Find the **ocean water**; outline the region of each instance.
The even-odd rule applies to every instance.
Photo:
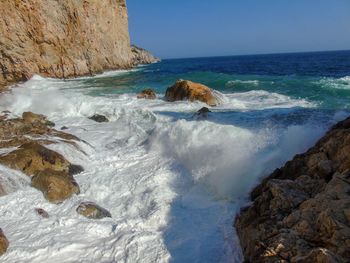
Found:
[[[305,151],[323,135],[329,127],[350,114],[350,51],[332,52],[166,60],[160,63],[139,67],[133,70],[108,72],[94,77],[84,77],[72,80],[57,80],[35,76],[27,82],[19,85],[0,97],[0,110],[11,110],[13,117],[28,111],[45,114],[59,127],[68,126],[68,132],[76,135],[88,143],[78,143],[84,153],[69,145],[60,143],[48,146],[62,153],[72,162],[84,166],[85,172],[75,176],[82,193],[58,205],[52,205],[45,200],[40,192],[30,187],[29,179],[19,172],[0,166],[1,178],[12,193],[0,199],[0,225],[10,240],[10,249],[1,259],[5,262],[241,262],[242,254],[233,224],[234,218],[242,206],[249,204],[249,192],[264,177],[298,153]],[[166,102],[163,98],[166,89],[178,79],[188,79],[206,84],[221,93],[222,105],[212,108],[207,119],[197,118],[194,113],[206,104],[198,102]],[[85,219],[74,212],[80,201],[93,201],[108,209],[114,217],[98,221]],[[153,88],[157,93],[157,100],[138,100],[135,95],[144,88]],[[105,115],[110,119],[110,123],[97,123],[86,118],[96,113]],[[41,219],[33,212],[36,207],[44,208],[50,215],[50,219]],[[1,149],[1,155],[12,149]]]

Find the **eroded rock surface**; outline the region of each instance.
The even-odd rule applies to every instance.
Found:
[[[33,74],[61,78],[73,77],[83,75],[89,75],[111,69],[123,69],[133,67],[133,58],[131,50],[128,28],[128,15],[125,0],[98,1],[88,0],[78,0],[74,1],[66,0],[59,1],[53,0],[40,1],[34,0],[1,0],[0,5],[1,14],[0,19],[0,84],[28,80]]]
[[[9,245],[9,242],[2,230],[0,227],[0,256],[4,254],[4,252],[5,254]]]
[[[148,51],[142,48],[132,45],[131,48],[133,64],[135,65],[144,64],[148,64],[155,63],[160,61],[160,59],[155,57]]]
[[[139,99],[156,99],[156,94],[154,90],[150,89],[146,89],[142,91],[137,95],[138,100]]]
[[[350,256],[350,117],[334,126],[318,143],[304,154],[297,155],[282,168],[278,169],[253,190],[251,197],[253,202],[251,206],[242,210],[235,223],[245,257],[248,262],[349,262]]]
[[[165,96],[166,100],[172,102],[182,100],[196,101],[200,101],[206,103],[210,106],[218,106],[219,102],[218,98],[215,96],[213,91],[208,87],[204,85],[190,81],[186,80],[178,80],[174,85],[170,87],[166,90],[166,94]]]

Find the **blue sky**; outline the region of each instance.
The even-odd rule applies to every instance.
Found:
[[[332,50],[339,50],[350,49],[350,0],[215,0],[127,0],[129,12],[129,27],[132,42],[149,50],[163,58],[174,58],[271,53]]]

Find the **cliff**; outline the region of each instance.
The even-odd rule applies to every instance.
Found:
[[[155,57],[148,51],[142,48],[133,45],[132,44],[131,49],[133,60],[133,64],[135,65],[144,64],[148,64],[155,63],[160,61],[160,59]]]
[[[64,78],[93,74],[107,70],[129,68],[133,66],[133,56],[131,51],[128,27],[128,15],[125,0],[31,0],[1,0],[0,5],[1,16],[0,21],[0,86],[13,82],[27,80],[34,74],[51,77]]]
[[[251,262],[349,262],[350,254],[350,117],[334,126],[318,143],[304,154],[297,155],[282,168],[275,171],[251,192],[252,205],[242,210],[235,223],[246,261]]]

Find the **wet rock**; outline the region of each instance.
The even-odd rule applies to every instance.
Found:
[[[206,107],[204,107],[202,108],[196,112],[195,116],[201,118],[206,118],[208,117],[208,113],[212,112]]]
[[[174,85],[170,87],[166,90],[166,94],[165,96],[166,100],[172,102],[182,100],[196,101],[200,101],[206,103],[210,106],[217,106],[219,103],[219,101],[214,94],[212,90],[208,87],[204,85],[186,80],[178,80]]]
[[[84,216],[90,219],[101,219],[107,217],[112,217],[109,211],[103,208],[92,202],[82,202],[78,207],[76,210],[79,214]]]
[[[142,91],[137,95],[138,100],[139,99],[156,99],[156,93],[151,89],[146,89]]]
[[[67,130],[69,128],[65,126],[63,126],[62,125],[61,130]]]
[[[109,122],[108,118],[103,115],[96,114],[88,118],[95,121],[99,123],[105,122]]]
[[[297,155],[283,167],[275,171],[253,190],[251,206],[246,208],[237,216],[235,224],[246,261],[251,262],[347,262],[350,257],[350,143],[350,117],[336,125],[306,153]]]
[[[84,168],[83,167],[79,165],[78,165],[73,164],[69,165],[68,171],[69,175],[75,175],[83,172],[84,170]]]
[[[19,170],[30,176],[44,170],[49,169],[57,171],[66,171],[68,174],[69,167],[71,164],[60,154],[45,147],[34,141],[21,145],[18,149],[11,152],[6,155],[0,157],[0,163],[9,167],[13,169]]]
[[[48,212],[41,208],[35,208],[36,213],[41,217],[44,218],[49,218],[49,216]]]
[[[7,249],[9,246],[9,242],[4,233],[3,234],[3,230],[0,227],[0,256],[4,254],[5,252],[6,254]]]
[[[44,196],[49,202],[57,204],[60,203],[69,198],[74,194],[79,194],[80,190],[78,185],[72,176],[67,173],[69,172],[63,171],[56,171],[48,169],[43,171],[42,171],[33,176],[31,181],[31,185],[41,191],[44,195]]]
[[[22,115],[22,119],[27,123],[39,123],[43,124],[47,126],[54,127],[55,125],[54,123],[48,120],[47,120],[46,116],[38,114],[36,114],[32,112],[24,112]]]

